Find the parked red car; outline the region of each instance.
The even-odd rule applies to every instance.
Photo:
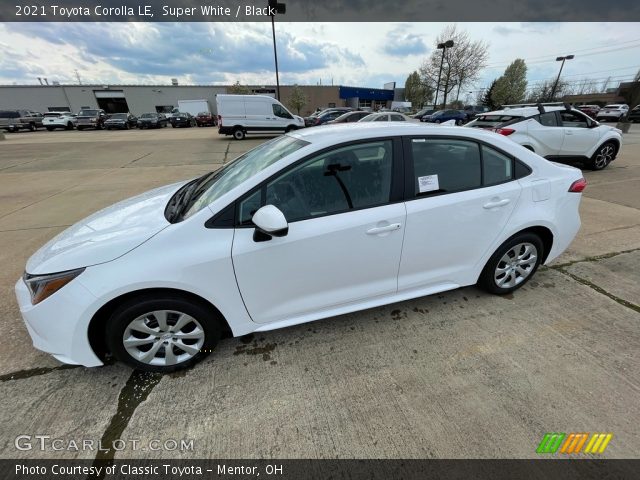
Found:
[[[597,115],[601,108],[597,105],[581,105],[576,107],[576,108],[590,117],[594,119],[595,119]]]
[[[196,122],[198,127],[207,126],[217,126],[217,121],[215,116],[208,112],[199,112],[196,117]]]

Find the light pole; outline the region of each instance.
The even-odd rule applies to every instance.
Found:
[[[446,48],[451,48],[454,44],[453,40],[449,40],[442,43],[437,44],[437,49],[443,49],[442,55],[438,78],[436,93],[434,104],[434,109],[437,109],[437,102],[440,85],[442,71]]]
[[[561,61],[562,63],[557,77],[552,90],[550,100],[553,101],[555,96],[555,94],[560,77],[564,64],[566,60],[570,60],[574,58],[574,55],[569,55],[565,56],[560,56],[556,58],[556,61]]]
[[[280,88],[279,81],[278,64],[276,44],[275,31],[275,23],[274,19],[276,14],[286,14],[286,6],[284,3],[280,3],[275,0],[268,0],[268,5],[270,12],[275,12],[271,14],[272,32],[274,53],[275,65],[276,78],[277,90],[277,99],[280,100]]]

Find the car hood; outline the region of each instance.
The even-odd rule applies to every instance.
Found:
[[[59,272],[108,262],[117,258],[137,247],[169,225],[164,215],[165,206],[170,198],[186,181],[152,190],[112,205],[82,220],[59,234],[37,251],[27,262],[26,271],[30,274],[43,274]]]

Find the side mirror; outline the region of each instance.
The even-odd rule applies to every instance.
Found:
[[[273,205],[265,205],[256,211],[252,218],[252,220],[256,228],[254,235],[254,242],[271,240],[272,237],[282,237],[288,235],[288,223],[283,213],[278,208]]]

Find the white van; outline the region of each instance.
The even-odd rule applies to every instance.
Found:
[[[252,132],[286,132],[304,127],[304,121],[301,117],[292,114],[277,100],[269,96],[261,95],[240,95],[218,94],[216,100],[218,119],[218,130],[220,134],[233,135],[235,139],[240,140],[244,139],[246,134]]]

